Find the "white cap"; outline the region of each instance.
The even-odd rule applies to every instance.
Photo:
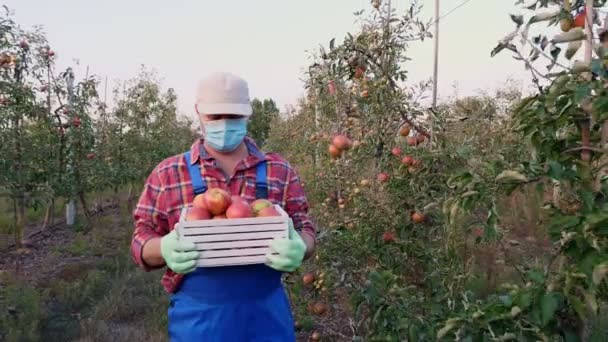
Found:
[[[241,78],[233,74],[224,72],[217,72],[212,74],[200,81],[196,95],[196,103],[197,109],[200,114],[233,114],[246,116],[250,116],[252,113],[247,82]]]

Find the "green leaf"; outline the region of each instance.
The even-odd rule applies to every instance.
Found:
[[[553,234],[557,235],[561,234],[561,231],[565,231],[580,224],[581,222],[581,218],[574,216],[566,216],[560,215],[558,216],[554,216],[551,221],[549,228],[549,232]]]
[[[555,161],[550,161],[548,165],[549,166],[548,175],[553,179],[557,180],[561,180],[564,172],[563,167],[559,162]]]
[[[543,283],[545,279],[543,273],[537,270],[530,270],[528,273],[528,277],[533,281],[536,283]]]
[[[593,282],[596,286],[600,285],[600,284],[608,273],[608,261],[606,261],[596,266],[593,271]]]
[[[497,182],[508,182],[519,183],[528,182],[528,181],[527,177],[516,171],[508,170],[506,170],[502,172],[495,178],[496,183]]]
[[[511,20],[517,24],[517,27],[519,27],[524,24],[523,15],[516,15],[510,14]]]
[[[541,310],[541,321],[543,326],[545,326],[552,320],[557,309],[558,309],[559,303],[555,295],[551,293],[547,293],[542,297],[540,302]]]

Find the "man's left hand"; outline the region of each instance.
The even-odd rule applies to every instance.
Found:
[[[270,247],[272,252],[278,253],[278,255],[268,254],[266,264],[270,267],[276,270],[286,272],[291,272],[300,267],[303,261],[307,248],[306,244],[299,234],[294,228],[293,221],[289,219],[289,238],[275,238],[272,242]]]

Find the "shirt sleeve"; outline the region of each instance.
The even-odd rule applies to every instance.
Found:
[[[295,230],[302,234],[306,234],[316,241],[316,228],[309,214],[309,207],[306,195],[297,173],[293,168],[289,167],[285,201],[286,205],[285,211],[292,218]]]
[[[156,168],[147,179],[142,193],[133,214],[135,225],[131,243],[131,254],[135,263],[147,271],[161,268],[165,266],[150,266],[145,263],[142,256],[143,247],[148,240],[157,237],[161,237],[169,232],[167,214],[163,209],[162,204],[163,190],[160,178]]]

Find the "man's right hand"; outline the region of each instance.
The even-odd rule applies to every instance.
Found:
[[[170,269],[176,273],[181,274],[185,274],[194,271],[196,268],[196,260],[198,259],[199,253],[196,249],[196,244],[180,241],[175,229],[163,237],[160,242],[161,255]]]

